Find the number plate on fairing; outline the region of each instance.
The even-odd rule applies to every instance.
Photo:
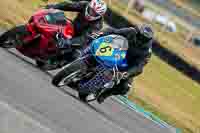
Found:
[[[125,43],[126,39],[120,36],[116,36],[111,35],[107,36],[101,37],[97,39],[92,42],[92,52],[93,54],[96,58],[98,62],[106,66],[110,67],[114,67],[116,64],[119,67],[126,67],[127,65],[126,61],[126,57],[128,46],[127,42],[126,41]]]
[[[114,49],[110,43],[107,43],[103,42],[103,44],[102,42],[96,52],[96,56],[112,56],[114,51]]]

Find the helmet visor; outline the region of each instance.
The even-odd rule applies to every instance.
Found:
[[[87,14],[90,16],[94,17],[98,17],[101,16],[97,13],[96,12],[94,9],[89,6],[88,6],[86,10]]]
[[[143,30],[143,34],[146,38],[151,39],[152,39],[153,35],[153,31],[152,30],[150,27],[144,27]]]

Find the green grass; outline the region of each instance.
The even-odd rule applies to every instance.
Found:
[[[194,131],[193,131],[189,128],[187,128],[182,124],[174,120],[176,119],[172,117],[171,116],[166,114],[162,112],[158,109],[157,110],[154,106],[153,107],[151,103],[149,104],[144,100],[142,99],[138,96],[135,95],[133,96],[134,95],[130,96],[130,99],[134,101],[137,104],[141,106],[146,110],[147,110],[163,120],[164,121],[173,126],[177,128],[178,126],[180,130],[181,128],[181,133],[194,133]]]
[[[163,119],[177,127],[184,129],[185,132],[189,133],[193,131],[193,133],[195,128],[200,128],[200,121],[199,123],[200,115],[200,108],[199,104],[200,96],[200,86],[195,82],[190,79],[179,72],[174,68],[165,63],[155,56],[153,56],[150,63],[146,67],[143,75],[136,79],[136,91],[130,94],[130,98],[150,111],[159,116]]]
[[[20,24],[25,23],[34,12],[35,11],[41,6],[39,5],[45,5],[47,4],[43,1],[45,0],[2,0],[0,6],[0,12],[1,10],[0,19],[0,26],[2,26],[8,28],[9,28],[17,24]],[[57,1],[63,1],[61,0],[48,0],[50,1],[49,3]]]
[[[16,24],[23,23],[25,22],[32,13],[33,11],[36,7],[41,1],[37,0],[36,1],[32,0],[28,1],[22,0],[4,0],[6,1],[1,1],[0,7],[1,11],[0,18],[0,25],[6,27],[10,27]],[[29,4],[32,3],[32,5]]]

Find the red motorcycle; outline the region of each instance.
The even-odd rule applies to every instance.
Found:
[[[59,63],[52,69],[54,69],[58,68],[56,67],[61,67],[73,59],[72,54],[71,56],[72,51],[77,49],[77,47],[73,48],[73,47],[68,48],[67,50],[71,51],[68,57],[57,56],[58,54],[62,55],[62,49],[57,48],[57,44],[61,42],[59,41],[63,39],[69,39],[73,37],[74,33],[74,31],[72,23],[69,19],[67,19],[62,11],[53,9],[41,9],[32,15],[27,24],[23,25],[17,26],[7,31],[0,36],[0,46],[4,48],[15,48],[21,53],[26,56],[36,60],[36,64],[40,67],[46,69],[51,69],[53,68],[52,67],[48,68],[43,66],[55,66],[54,61],[51,60],[56,60],[60,62],[66,62],[64,63]]]

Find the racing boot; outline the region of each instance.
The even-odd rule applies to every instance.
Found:
[[[113,93],[112,88],[109,89],[104,91],[97,97],[97,102],[100,104],[104,102],[106,98],[109,98],[107,97],[112,96],[112,91]]]

